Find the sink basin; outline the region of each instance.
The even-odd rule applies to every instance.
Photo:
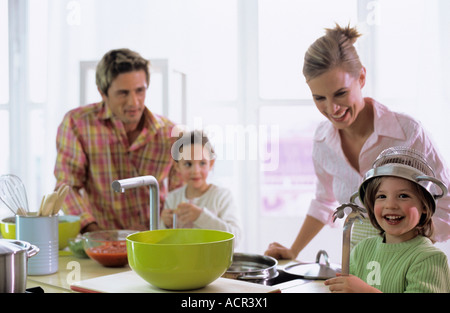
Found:
[[[133,271],[149,283],[161,289],[174,290],[190,290],[204,287],[218,278],[225,272],[232,263],[234,234],[222,231],[201,229],[164,229],[140,232],[127,236],[127,244],[128,262]]]

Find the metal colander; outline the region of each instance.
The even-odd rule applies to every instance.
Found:
[[[424,155],[416,150],[410,148],[404,147],[392,147],[382,151],[376,160],[373,164],[373,168],[377,168],[389,164],[400,164],[412,167],[420,172],[424,175],[435,177],[434,171],[428,163]]]
[[[380,154],[373,164],[372,169],[367,172],[359,189],[358,195],[362,203],[363,203],[368,182],[375,177],[386,176],[392,176],[406,179],[418,184],[425,189],[434,200],[437,200],[447,194],[447,188],[441,181],[435,178],[435,175],[433,170],[422,153],[411,148],[405,147],[391,147],[380,153]]]

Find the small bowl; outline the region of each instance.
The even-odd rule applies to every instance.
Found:
[[[79,216],[71,215],[61,215],[57,217],[59,221],[58,228],[59,235],[58,237],[59,245],[59,249],[62,250],[68,246],[68,239],[71,238],[76,237],[80,230],[81,229],[80,218]],[[0,223],[0,231],[3,238],[8,239],[16,239],[16,233],[15,216],[7,217],[2,219]]]
[[[0,230],[1,234],[4,239],[16,239],[16,237],[15,216],[10,216],[12,217],[7,217],[2,219],[0,223]]]
[[[59,219],[58,229],[59,233],[59,249],[61,250],[67,247],[69,238],[75,237],[79,234],[81,227],[80,221],[80,217],[75,215],[60,215],[58,219]]]
[[[106,267],[121,267],[128,264],[127,254],[126,239],[127,236],[136,232],[135,230],[104,230],[102,231],[98,231],[88,232],[83,235],[83,244],[84,250],[89,257]]]
[[[174,290],[190,290],[204,287],[223,275],[232,263],[234,235],[227,232],[203,229],[163,229],[136,233],[127,237],[127,245],[129,265],[137,274],[149,283],[161,289]]]
[[[83,244],[83,239],[80,237],[76,237],[78,238],[69,238],[68,241],[68,245],[69,249],[75,257],[80,258],[89,258],[84,249]]]

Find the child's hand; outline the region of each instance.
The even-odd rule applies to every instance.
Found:
[[[353,275],[343,276],[341,274],[337,274],[337,277],[329,279],[325,281],[325,285],[329,286],[329,290],[334,293],[369,293],[380,292],[379,290],[369,285],[358,277]]]
[[[183,202],[178,205],[178,206],[175,212],[177,216],[178,221],[182,224],[187,224],[195,221],[199,217],[203,210],[203,209],[196,206],[196,205],[189,203]]]
[[[163,209],[161,212],[161,218],[167,228],[172,228],[173,224],[173,218],[174,210],[170,209]]]

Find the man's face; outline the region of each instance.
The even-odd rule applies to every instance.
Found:
[[[127,132],[135,130],[140,122],[145,106],[145,99],[147,88],[146,75],[143,70],[134,71],[120,74],[114,79],[109,88],[106,95],[100,92],[104,101],[109,107],[115,116],[119,118],[123,123]]]

